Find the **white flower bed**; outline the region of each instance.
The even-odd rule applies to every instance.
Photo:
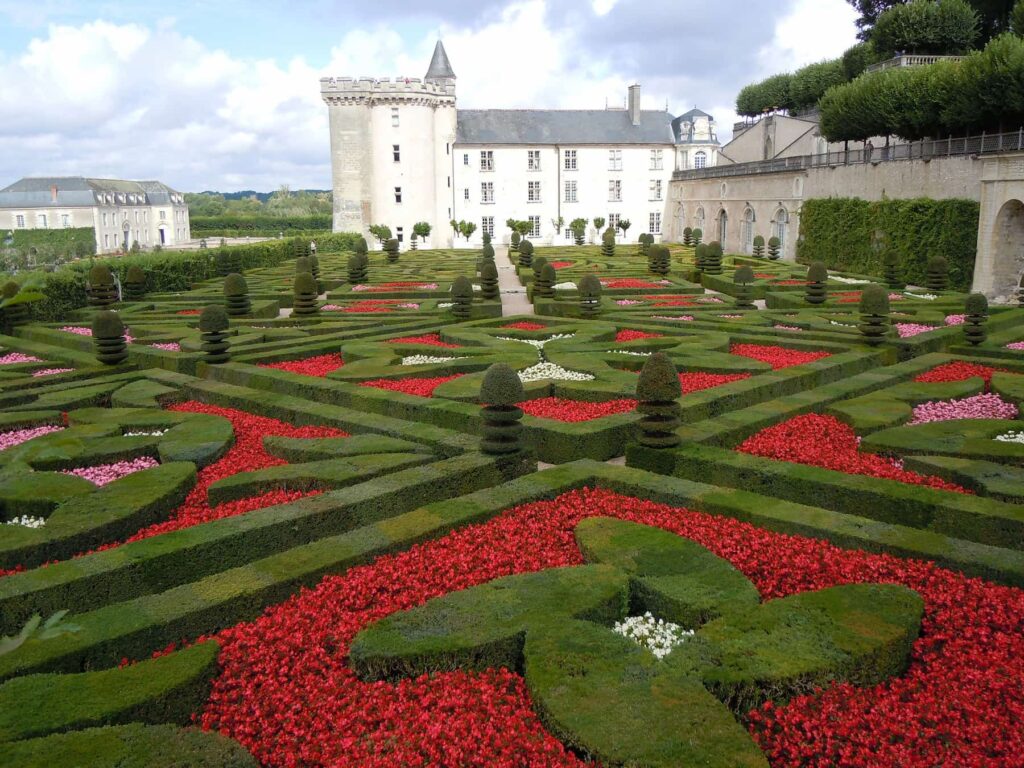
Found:
[[[640,357],[647,357],[652,355],[654,353],[648,352],[640,352],[624,350],[607,350],[605,354],[618,354],[635,356]]]
[[[905,292],[904,295],[910,298],[920,299],[925,300],[934,300],[938,298],[937,294],[932,294],[928,293],[924,294],[916,294],[908,292]]]
[[[45,518],[39,517],[34,517],[27,515],[23,515],[6,522],[7,525],[18,525],[24,527],[35,529],[42,528],[46,522]]]
[[[658,660],[665,658],[678,646],[694,635],[694,630],[687,630],[676,624],[656,618],[648,611],[642,616],[629,617],[620,622],[616,622],[613,627],[613,631],[635,642],[651,651]]]
[[[857,328],[856,325],[844,323],[833,320],[829,320],[829,323],[834,326],[837,326],[851,328]]]
[[[1024,431],[1011,430],[994,438],[996,441],[1008,443],[1019,443],[1024,444]]]
[[[564,282],[553,285],[553,290],[575,290],[577,287],[574,282]]]
[[[126,437],[156,437],[163,436],[168,430],[164,428],[163,430],[145,431],[135,431],[125,432],[123,436]]]
[[[838,276],[830,275],[829,279],[836,282],[847,284],[855,284],[859,285],[864,284],[869,284],[871,281],[867,279],[847,278]]]
[[[556,340],[572,338],[575,334],[556,334],[544,340],[525,339],[508,337],[495,337],[499,340],[524,343],[535,347],[538,349],[542,349],[548,343]]]
[[[401,358],[401,365],[408,366],[445,363],[457,360],[466,359],[466,357],[447,357],[423,355],[414,355]]]
[[[455,305],[454,304],[453,302],[440,302],[437,304],[437,308],[444,309],[450,308]]]
[[[586,381],[591,381],[596,378],[592,375],[581,372],[568,370],[554,363],[545,361],[518,372],[520,380],[524,383],[543,380]]]

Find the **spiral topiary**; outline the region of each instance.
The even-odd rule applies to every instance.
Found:
[[[89,270],[87,292],[89,305],[97,307],[108,307],[118,302],[118,293],[112,272],[106,264],[96,264]]]
[[[940,256],[934,256],[928,259],[926,270],[926,286],[929,291],[941,292],[946,290],[948,286],[949,276],[949,268],[947,258]]]
[[[692,235],[693,245],[696,246],[702,244],[703,232],[701,228],[694,228],[692,231]]]
[[[763,258],[765,255],[765,240],[763,236],[758,235],[753,238],[752,251],[754,257],[759,258]]]
[[[2,312],[4,326],[12,328],[29,321],[30,311],[27,303],[20,304],[11,304],[4,307]],[[20,287],[15,281],[8,281],[3,287],[1,292],[3,300],[13,299],[20,292]]]
[[[883,273],[887,286],[892,289],[901,289],[905,287],[905,282],[900,278],[899,261],[897,254],[893,251],[887,251],[883,258]]]
[[[680,415],[681,411],[678,400],[682,395],[682,388],[677,370],[667,355],[661,352],[657,352],[649,357],[641,370],[637,385],[637,410],[642,416],[638,426],[639,430],[638,441],[642,446],[657,449],[665,449],[677,446],[681,440],[675,430],[680,426]]]
[[[473,285],[469,278],[463,276],[459,276],[452,282],[451,291],[453,305],[451,309],[452,314],[459,320],[468,320],[472,313],[473,291]]]
[[[318,286],[311,273],[305,272],[296,275],[293,286],[293,316],[302,317],[308,317],[317,315],[319,311],[318,296]]]
[[[251,304],[248,294],[247,284],[243,276],[237,273],[232,273],[225,278],[223,289],[226,311],[229,316],[241,316],[249,314],[251,310]]]
[[[965,340],[970,344],[976,346],[984,342],[988,336],[985,326],[987,321],[989,308],[987,299],[983,294],[974,293],[969,295],[965,303],[965,319],[963,330]]]
[[[390,263],[397,263],[399,259],[399,243],[397,239],[392,238],[385,241],[383,245],[383,249],[386,255],[387,261]]]
[[[318,258],[315,254],[311,254],[308,258],[311,266],[311,272],[315,280],[319,280],[320,276],[320,267]]]
[[[615,253],[615,234],[613,230],[609,228],[603,233],[602,238],[601,253],[602,257],[609,259],[614,257]]]
[[[217,274],[220,277],[225,277],[231,272],[230,265],[230,256],[226,249],[220,247],[214,255],[214,263]]]
[[[545,263],[541,270],[539,277],[535,280],[534,287],[534,295],[541,298],[550,299],[554,298],[555,293],[554,286],[557,281],[556,271],[553,265],[549,263]]]
[[[366,239],[361,235],[356,237],[353,243],[353,251],[357,254],[368,255],[368,245]]]
[[[519,266],[524,267],[531,267],[534,253],[534,247],[531,241],[524,239],[519,243]]]
[[[755,309],[756,307],[753,302],[753,291],[751,285],[755,279],[754,271],[748,266],[744,265],[737,268],[734,274],[735,295],[736,301],[736,308],[741,309]]]
[[[227,257],[228,269],[228,274],[232,273],[243,274],[242,256],[238,249],[229,249]]]
[[[580,305],[580,312],[582,317],[589,318],[597,316],[601,310],[601,297],[602,287],[599,278],[593,274],[585,274],[578,284],[578,290]]]
[[[510,237],[510,253],[518,253],[521,241],[521,237],[518,231],[513,231]]]
[[[485,374],[480,393],[480,401],[483,406],[481,413],[483,421],[481,451],[486,454],[499,456],[516,453],[523,449],[521,437],[522,427],[520,423],[524,412],[517,405],[526,398],[521,380],[514,370],[504,363],[497,363],[490,366]]]
[[[304,273],[312,273],[312,266],[309,257],[302,256],[297,258],[295,261],[295,273],[296,275]]]
[[[106,365],[116,365],[125,361],[128,355],[124,324],[117,313],[109,310],[101,310],[95,314],[92,324],[92,336],[96,350],[96,355],[99,362]]]
[[[707,274],[714,275],[721,275],[723,270],[722,266],[723,250],[721,244],[717,241],[713,241],[707,245],[705,256],[704,270]]]
[[[808,269],[807,276],[807,285],[805,291],[805,301],[810,304],[815,305],[823,304],[827,299],[827,289],[828,271],[824,263],[817,261],[812,263]]]
[[[490,246],[492,242],[492,235],[487,231],[482,232],[482,241],[484,246]],[[492,257],[493,255],[493,247],[492,250]]]
[[[779,260],[781,256],[781,242],[780,238],[774,236],[769,238],[767,245],[768,258],[771,260]]]
[[[500,298],[500,293],[498,281],[498,271],[494,260],[485,260],[480,273],[481,277],[481,294],[484,299],[494,300]]]
[[[683,231],[683,245],[691,248],[694,244],[693,239],[693,229],[690,227],[685,227]]]
[[[347,277],[348,281],[351,285],[355,285],[365,283],[368,271],[367,267],[368,263],[368,258],[362,254],[354,254],[348,258],[347,265]]]
[[[531,266],[532,268],[534,280],[538,279],[543,268],[548,262],[547,258],[543,256],[539,256],[534,258]]]
[[[707,257],[708,244],[698,243],[695,247],[695,267],[700,272],[704,271]]]
[[[201,333],[201,349],[205,354],[205,362],[212,364],[220,364],[228,361],[230,357],[228,337],[229,319],[225,308],[220,305],[208,305],[202,310],[199,320],[199,329]]]
[[[888,294],[888,290],[879,284],[873,283],[865,286],[862,292],[859,308],[861,316],[861,322],[858,327],[867,344],[876,346],[882,343],[889,329],[889,318],[890,306]]]
[[[493,262],[495,259],[495,252],[493,246],[490,242],[485,242],[482,249],[482,260],[488,260]]]
[[[131,301],[137,301],[142,299],[145,294],[145,289],[146,277],[144,271],[137,265],[131,265],[128,269],[126,273],[123,285],[124,294],[127,299]]]
[[[667,246],[659,244],[650,244],[647,252],[648,260],[648,268],[652,273],[664,276],[669,273],[671,259],[669,250]]]

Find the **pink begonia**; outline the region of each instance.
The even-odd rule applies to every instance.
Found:
[[[773,326],[775,329],[789,331],[802,331],[805,330],[799,327],[779,324]]]
[[[683,315],[679,316],[652,316],[652,319],[670,320],[679,321],[693,321],[695,318],[691,315]]]
[[[40,377],[60,374],[74,371],[74,368],[48,368],[34,371],[31,375],[34,377]]]
[[[998,394],[988,393],[964,398],[945,401],[934,401],[916,405],[913,410],[913,419],[907,424],[912,425],[940,421],[967,419],[1015,419],[1019,413],[1018,407],[1014,404],[1003,400]]]
[[[897,293],[890,293],[889,296],[890,301],[899,301],[904,300],[905,297],[901,294]]]
[[[641,304],[643,302],[638,300],[622,299],[615,302],[617,305],[624,306],[628,306]]]
[[[73,475],[83,478],[99,486],[103,486],[134,473],[159,466],[155,459],[148,457],[142,457],[132,460],[117,462],[110,464],[77,468],[63,471],[64,474]]]
[[[154,343],[149,346],[153,349],[164,351],[176,352],[180,352],[181,350],[180,344],[176,342],[169,342],[165,343]]]
[[[53,425],[45,425],[41,426],[25,428],[11,431],[0,432],[0,452],[20,444],[37,437],[55,432],[61,431],[64,427]]]
[[[723,300],[718,298],[714,296],[704,296],[696,300],[700,303],[724,303]]]
[[[321,311],[343,311],[344,307],[334,304],[326,304],[321,307]]]
[[[1018,351],[1024,351],[1024,341],[1017,341],[1019,342],[1014,342],[1006,345],[1006,348],[1011,350]]]
[[[966,315],[962,314],[953,314],[945,317],[945,324],[948,326],[959,326],[964,324],[966,319]]]
[[[65,326],[58,329],[64,332],[73,333],[73,334],[91,337],[92,333],[91,328],[78,326]]]
[[[900,338],[907,338],[932,331],[936,330],[937,326],[928,325],[913,323],[895,323],[894,325]]]
[[[400,309],[419,309],[420,305],[417,303],[403,303],[395,306]]]
[[[24,363],[31,363],[44,362],[39,358],[37,357],[16,352],[11,352],[0,357],[0,365],[8,365]]]

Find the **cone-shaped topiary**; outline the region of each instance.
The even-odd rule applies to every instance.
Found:
[[[534,280],[538,279],[543,268],[548,262],[547,258],[543,256],[539,256],[534,258],[531,266],[532,268]]]
[[[753,293],[751,285],[755,279],[754,272],[749,266],[744,265],[736,269],[734,277],[736,304],[736,308],[741,309],[755,309],[753,302]]]
[[[700,243],[695,246],[695,266],[698,271],[704,271],[707,258],[708,245],[706,244]]]
[[[241,316],[249,314],[251,310],[251,304],[248,294],[247,284],[243,276],[237,273],[232,273],[225,278],[223,289],[226,311],[229,316]]]
[[[486,242],[483,246],[482,251],[482,260],[488,260],[493,262],[495,259],[495,252],[493,246],[490,242]]]
[[[482,241],[485,247],[491,245],[492,241],[492,235],[487,231],[482,232]],[[493,247],[492,252],[493,254]]]
[[[311,273],[306,272],[295,275],[293,291],[293,316],[302,317],[309,317],[318,314],[319,310],[317,284]]]
[[[205,354],[205,362],[212,364],[220,364],[228,361],[230,357],[228,338],[229,320],[225,308],[220,305],[208,305],[202,310],[199,320],[199,329],[201,333],[201,349]]]
[[[969,295],[965,303],[965,319],[963,330],[966,341],[972,345],[978,345],[986,340],[987,334],[985,326],[988,316],[988,302],[986,297],[978,292]]]
[[[690,227],[685,227],[683,231],[683,242],[684,246],[692,247],[694,243],[693,242],[693,229]]]
[[[242,258],[241,253],[236,249],[228,249],[228,262],[229,274],[232,273],[243,274]]]
[[[883,272],[886,283],[889,288],[896,289],[901,289],[905,287],[905,283],[900,276],[899,262],[897,254],[893,251],[887,251],[883,258]]]
[[[721,244],[717,241],[713,241],[706,246],[704,271],[711,275],[718,275],[722,274],[722,264],[723,250]]]
[[[805,301],[810,304],[817,305],[823,304],[827,299],[827,289],[828,271],[823,262],[816,261],[809,266],[807,274],[807,284],[805,292]]]
[[[451,308],[452,314],[459,320],[468,320],[472,312],[473,292],[473,285],[469,278],[463,276],[459,276],[452,282],[451,291],[453,305]]]
[[[383,249],[385,252],[388,263],[397,263],[399,259],[399,243],[397,239],[392,238],[385,241],[383,245]]]
[[[769,238],[767,245],[768,258],[771,260],[778,260],[781,256],[781,240],[777,237],[774,236]]]
[[[664,276],[668,274],[670,267],[670,253],[667,246],[660,244],[650,244],[647,252],[648,260],[648,268],[653,273]]]
[[[534,284],[534,295],[547,299],[553,299],[555,294],[554,287],[557,280],[556,271],[553,265],[549,263],[545,263],[541,270],[540,274]]]
[[[519,265],[522,267],[531,267],[533,258],[534,248],[532,242],[524,238],[519,245]]]
[[[319,280],[320,276],[320,267],[318,257],[315,255],[309,255],[309,260],[311,268],[311,272],[315,280]]]
[[[602,240],[601,253],[603,258],[613,258],[615,254],[615,232],[611,229],[606,229],[602,236]]]
[[[357,236],[353,244],[353,251],[357,254],[361,254],[365,255],[368,254],[368,246],[365,237],[361,236]]]
[[[348,258],[347,267],[347,276],[348,282],[352,285],[362,284],[366,281],[368,271],[367,267],[368,259],[364,254],[354,254]]]
[[[8,305],[3,308],[3,322],[6,327],[12,328],[22,324],[28,321],[30,316],[29,304],[25,303]],[[2,297],[5,301],[13,298],[19,294],[20,287],[15,281],[9,281],[2,287]]]
[[[753,238],[753,247],[752,252],[754,257],[759,258],[763,258],[765,255],[765,241],[764,236],[758,235]]]
[[[692,231],[692,238],[694,246],[698,245],[702,243],[703,233],[701,228],[694,228]]]
[[[882,343],[889,329],[889,314],[890,310],[888,294],[888,290],[879,284],[872,283],[865,286],[862,292],[859,308],[861,316],[861,322],[858,327],[867,344],[876,346]]]
[[[677,370],[667,355],[659,352],[650,356],[642,368],[637,385],[637,410],[642,416],[638,426],[639,430],[638,440],[642,446],[659,449],[670,448],[680,444],[680,437],[675,431],[680,425],[680,407],[677,401],[682,395],[682,388]]]
[[[949,277],[949,270],[947,258],[940,256],[933,256],[927,261],[926,276],[926,286],[929,291],[943,291],[947,289]]]
[[[298,257],[295,261],[295,273],[296,275],[304,273],[312,273],[312,267],[309,257]]]
[[[521,241],[521,236],[518,231],[513,231],[510,237],[510,253],[518,253]]]
[[[128,300],[135,301],[141,300],[145,294],[146,277],[144,271],[137,265],[131,265],[127,270],[123,286],[125,295]]]
[[[522,450],[521,432],[522,428],[520,422],[524,412],[517,405],[526,398],[521,380],[516,372],[504,363],[497,363],[490,366],[485,374],[480,393],[480,401],[483,406],[481,412],[483,423],[481,451],[490,455],[505,455],[515,453]]]
[[[99,362],[106,365],[115,365],[123,362],[127,359],[128,355],[124,324],[117,313],[109,310],[100,310],[94,317],[92,325],[92,335],[96,351],[96,355]]]
[[[578,290],[581,315],[586,318],[597,316],[601,310],[601,297],[602,287],[599,278],[593,274],[585,274],[578,283]]]
[[[498,280],[498,271],[494,260],[485,260],[480,272],[481,278],[481,294],[484,299],[497,299],[500,295]]]
[[[89,305],[97,307],[106,307],[115,304],[118,300],[118,293],[112,272],[106,264],[96,264],[89,270],[87,292]]]
[[[230,256],[226,249],[220,247],[214,255],[214,261],[216,272],[219,277],[225,277],[231,272],[230,267]]]
[[[418,235],[414,232],[410,238],[410,250],[414,251],[418,250]]]

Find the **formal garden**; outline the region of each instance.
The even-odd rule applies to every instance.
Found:
[[[1024,347],[1024,310],[957,291],[950,264],[938,256],[909,272],[891,257],[873,275],[778,260],[778,243],[756,241],[754,256],[732,256],[688,230],[683,244],[605,242],[600,245],[399,251],[395,241],[374,252],[352,235],[324,237],[313,255],[303,239],[87,263],[3,285],[0,363],[0,744],[4,766],[575,766],[1017,766],[1024,751]],[[503,315],[510,278],[530,300],[533,314]]]

